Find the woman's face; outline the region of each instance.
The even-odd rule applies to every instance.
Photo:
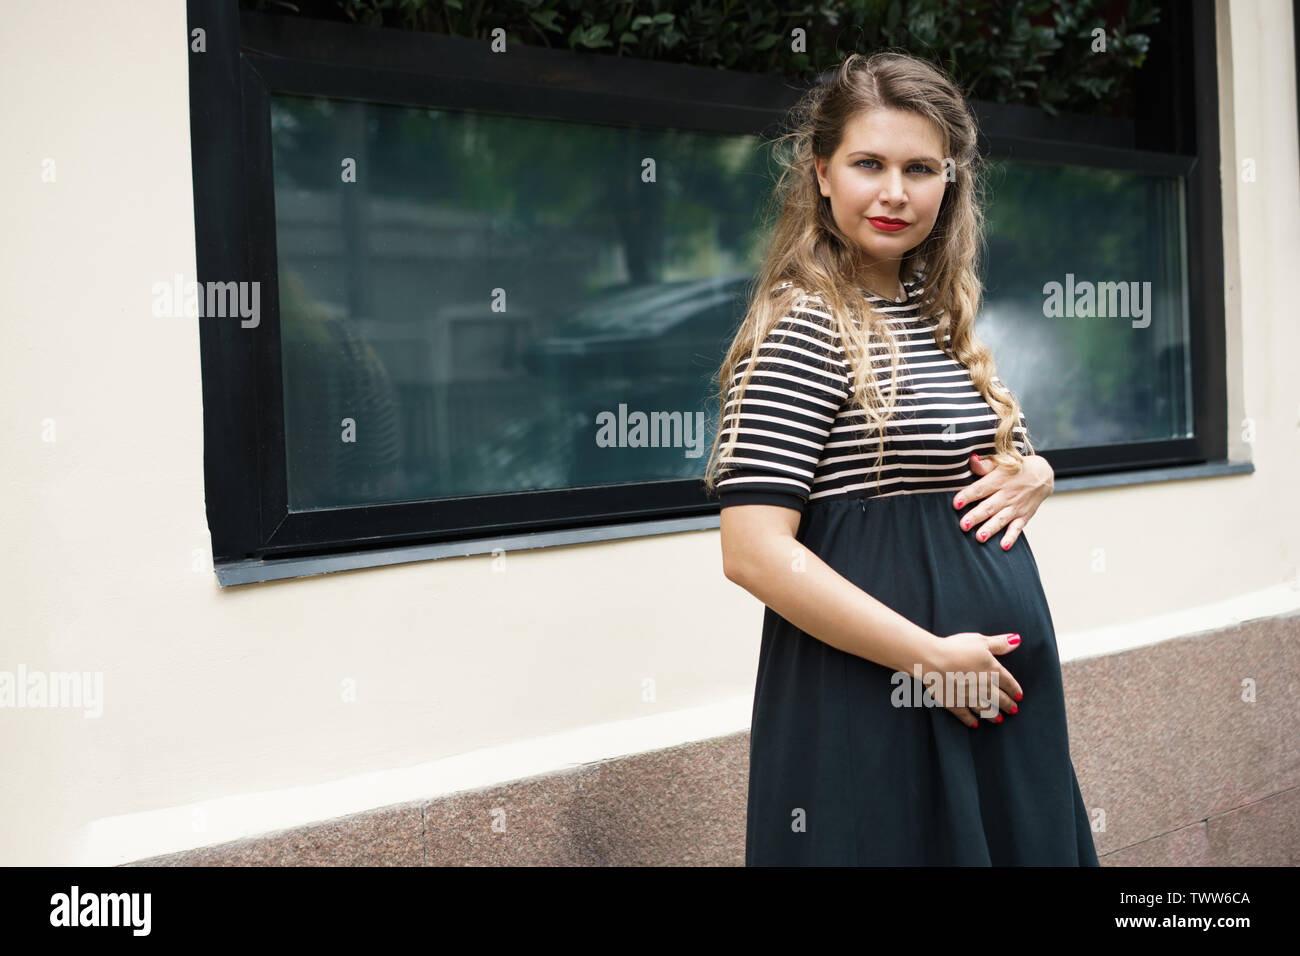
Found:
[[[836,225],[863,249],[871,263],[900,259],[927,238],[936,222],[945,188],[942,141],[932,121],[915,113],[889,109],[879,109],[857,114],[847,123],[841,144],[829,160],[819,158],[814,161],[822,195],[829,198]],[[890,230],[871,221],[879,218],[901,220],[907,225]]]

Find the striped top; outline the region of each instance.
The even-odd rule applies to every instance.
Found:
[[[774,504],[802,510],[806,502],[838,496],[873,497],[938,491],[955,492],[976,479],[968,464],[971,453],[993,454],[998,416],[976,389],[967,368],[938,349],[932,336],[937,320],[919,315],[920,275],[905,283],[906,302],[896,303],[862,292],[884,315],[899,344],[898,385],[893,416],[887,425],[877,487],[876,462],[879,440],[865,411],[852,408],[852,370],[833,320],[814,296],[780,320],[760,346],[756,369],[746,389],[742,408],[736,406],[737,390],[750,358],[740,360],[723,414],[723,427],[739,429],[738,443],[731,455],[720,458],[717,490],[722,507],[743,504]],[[871,339],[871,358],[881,390],[889,388],[890,360],[887,343]],[[1016,430],[1016,448],[1026,453],[1024,414]]]

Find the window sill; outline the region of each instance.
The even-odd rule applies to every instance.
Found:
[[[584,528],[537,532],[433,544],[402,546],[390,548],[274,560],[248,560],[220,565],[215,569],[219,584],[224,587],[444,558],[494,554],[498,550],[506,552],[715,528],[719,526],[719,515],[715,513],[698,516],[614,524]]]
[[[498,550],[505,552],[718,528],[720,520],[717,512],[699,516],[617,524],[586,528],[532,533],[427,545],[409,546],[271,561],[251,560],[220,565],[215,569],[220,586],[226,587],[445,558],[492,554]],[[1198,464],[1056,479],[1054,493],[1156,482],[1252,473],[1255,467],[1249,462],[1218,461]]]
[[[1054,493],[1127,485],[1252,473],[1256,470],[1251,462],[1212,461],[1197,464],[1135,470],[1094,475],[1070,476],[1057,479],[1054,484]]]

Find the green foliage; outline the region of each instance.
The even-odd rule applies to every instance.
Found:
[[[538,45],[608,55],[675,62],[783,77],[805,83],[853,52],[893,49],[923,56],[944,67],[971,98],[1094,115],[1126,114],[1132,72],[1142,67],[1151,38],[1142,30],[1160,20],[1159,0],[825,0],[782,6],[733,0],[394,0],[240,0],[241,8],[269,13],[348,21],[367,26],[425,31],[488,41],[496,28],[504,28],[508,43]],[[792,50],[794,30],[804,30],[806,53]],[[1107,21],[1107,12],[1120,9],[1119,19]],[[1096,49],[1098,29],[1104,40],[1104,51]]]

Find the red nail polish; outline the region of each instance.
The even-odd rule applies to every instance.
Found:
[[[994,722],[997,723],[1001,723],[1003,719],[1002,715],[998,714]]]
[[[962,522],[962,526],[963,530],[969,530],[970,524],[968,520]]]
[[[963,501],[962,499],[958,499],[955,506],[959,508],[963,506]]]
[[[1004,551],[1009,549],[1010,545],[1009,543],[1005,543],[1001,546]]]
[[[1011,708],[1011,713],[1014,714],[1018,713],[1018,707],[1017,707],[1013,705],[1012,710]]]
[[[1022,693],[1017,693],[1014,698],[1016,701],[1020,701],[1022,699],[1023,695]]]
[[[974,458],[977,462],[981,460],[979,455],[978,454],[974,454]]]
[[[1018,633],[1008,636],[1008,643],[1012,645],[1016,645],[1020,643],[1020,638]]]
[[[983,541],[986,537],[986,535],[982,530],[978,535],[979,540]]]

